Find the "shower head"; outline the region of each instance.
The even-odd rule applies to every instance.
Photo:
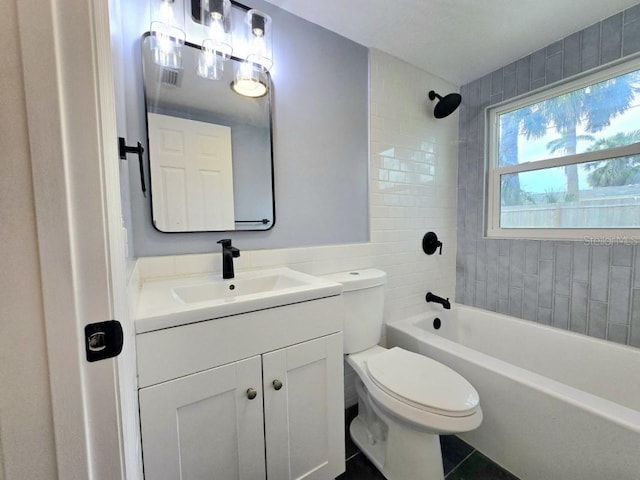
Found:
[[[443,97],[435,92],[436,91],[431,90],[428,94],[429,99],[432,100],[439,99],[434,109],[434,116],[439,119],[446,117],[455,111],[460,104],[462,99],[461,95],[457,93],[451,93]]]

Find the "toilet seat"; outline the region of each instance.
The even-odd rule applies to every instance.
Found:
[[[373,383],[387,394],[402,402],[424,411],[451,417],[465,417],[473,414],[479,406],[479,395],[473,386],[463,377],[448,367],[427,357],[395,347],[371,357],[366,363],[367,374]]]
[[[413,405],[395,395],[390,394],[387,389],[383,389],[369,376],[367,364],[371,359],[388,351],[384,348],[377,345],[366,350],[356,353],[345,355],[347,363],[353,368],[358,377],[358,381],[362,382],[369,398],[374,406],[380,408],[388,415],[399,420],[417,426],[427,432],[435,433],[444,435],[449,434],[456,434],[476,429],[481,424],[483,416],[481,407],[479,403],[470,415],[464,416],[455,416],[438,414]]]

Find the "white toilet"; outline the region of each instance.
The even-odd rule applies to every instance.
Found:
[[[470,383],[450,368],[432,359],[397,347],[386,349],[377,345],[383,325],[384,294],[383,287],[386,281],[386,273],[375,268],[329,275],[325,277],[342,284],[345,313],[344,336],[344,351],[348,364],[357,372],[356,388],[359,400],[359,413],[350,426],[351,437],[358,447],[389,480],[442,480],[444,477],[439,435],[457,433],[473,430],[481,424],[482,416],[478,393]]]

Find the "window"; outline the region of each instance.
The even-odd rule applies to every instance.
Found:
[[[488,146],[487,233],[489,237],[547,238],[585,239],[614,235],[640,239],[640,179],[640,62],[613,68],[525,99],[488,109]]]

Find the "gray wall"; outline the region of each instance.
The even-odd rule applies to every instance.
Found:
[[[460,142],[458,180],[458,247],[456,267],[456,298],[458,302],[621,343],[640,347],[640,246],[621,243],[597,246],[579,242],[504,240],[483,239],[484,136],[485,108],[489,106],[633,54],[640,51],[640,4],[567,37],[462,87],[463,102],[459,119]]]
[[[250,0],[245,5],[261,9],[272,16],[273,24],[274,68],[271,75],[274,83],[273,131],[275,175],[276,225],[271,231],[261,232],[161,234],[152,227],[149,198],[142,197],[136,163],[132,157],[129,163],[129,172],[130,204],[131,220],[130,244],[136,257],[142,256],[206,252],[217,251],[216,240],[229,236],[240,249],[260,249],[363,242],[368,242],[368,49],[336,34],[296,17],[261,0]],[[149,16],[137,2],[122,2],[124,50],[123,62],[128,65],[125,89],[127,105],[127,141],[134,144],[138,139],[146,144],[139,36],[147,27]]]

